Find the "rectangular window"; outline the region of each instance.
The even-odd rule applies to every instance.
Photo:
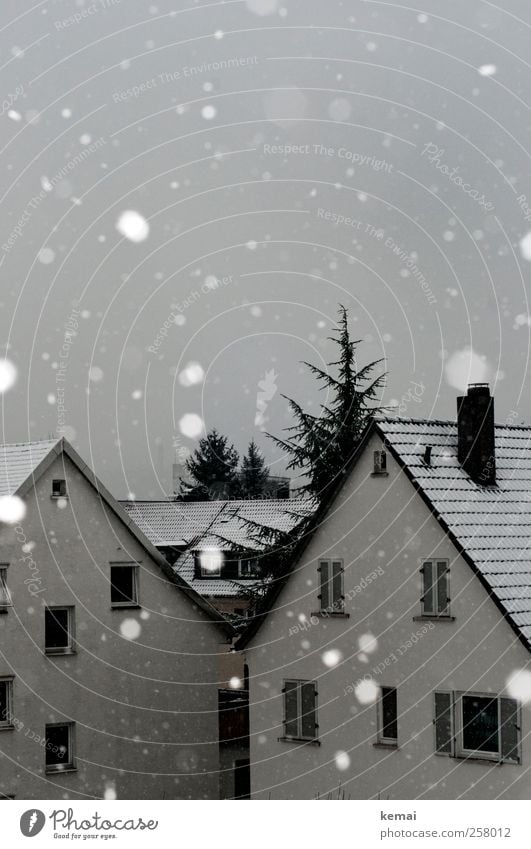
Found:
[[[423,563],[421,570],[423,587],[422,592],[421,603],[422,615],[438,617],[450,617],[449,571],[448,561],[444,560],[428,560]]]
[[[224,561],[223,555],[220,551],[216,550],[211,551],[207,549],[196,554],[196,577],[207,578],[217,578],[221,577],[221,572]]]
[[[519,704],[516,700],[491,694],[465,692],[451,693],[435,693],[435,715],[436,753],[463,758],[470,758],[512,763],[520,763],[520,746],[521,732]]]
[[[386,452],[383,450],[375,450],[373,456],[373,474],[377,475],[380,474],[387,474]]]
[[[57,498],[62,497],[66,497],[67,493],[66,482],[64,479],[54,479],[52,482],[52,496]]]
[[[286,738],[297,740],[315,740],[317,736],[317,694],[315,682],[311,681],[289,680],[284,682],[284,733]]]
[[[7,579],[7,565],[0,565],[0,611],[4,610],[11,605],[11,600],[8,588]]]
[[[74,607],[69,606],[59,607],[45,607],[45,652],[48,654],[71,654],[74,650]]]
[[[58,772],[63,770],[75,768],[74,747],[74,723],[46,724],[45,737],[46,735],[46,751],[45,760],[47,772]]]
[[[0,729],[11,728],[14,726],[13,706],[13,676],[0,678]]]
[[[256,560],[248,558],[238,560],[238,578],[246,578],[250,579],[259,577],[260,573],[258,564]]]
[[[138,607],[138,568],[136,564],[121,564],[119,565],[111,565],[110,570],[111,596],[111,607]]]
[[[381,687],[378,703],[378,742],[384,744],[396,747],[398,738],[397,689],[392,687]]]
[[[342,560],[320,560],[318,569],[320,580],[320,591],[319,598],[321,611],[331,613],[342,613],[344,609],[344,572]]]

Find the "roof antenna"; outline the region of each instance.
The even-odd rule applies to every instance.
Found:
[[[424,455],[423,459],[425,464],[428,466],[431,466],[431,464],[432,446],[428,445],[426,447],[425,445]]]

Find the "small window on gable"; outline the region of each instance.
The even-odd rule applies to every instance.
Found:
[[[0,677],[0,729],[13,728],[14,726],[13,703],[13,676],[7,677]]]
[[[55,606],[45,608],[45,650],[46,654],[71,654],[74,650],[74,607],[70,606],[61,607]]]
[[[0,564],[0,612],[5,611],[11,604],[11,600],[8,588],[7,579],[7,573],[8,569],[6,564]]]
[[[343,613],[344,609],[344,573],[342,560],[321,560],[318,567],[320,582],[320,592],[319,599],[321,612],[334,613]]]
[[[422,588],[421,607],[423,616],[438,617],[450,617],[450,609],[449,578],[450,573],[448,561],[444,560],[429,560],[424,562],[421,569],[422,579]]]
[[[62,479],[54,479],[52,482],[52,497],[56,498],[63,497],[63,498],[67,496],[66,480]]]
[[[373,475],[383,475],[387,474],[387,456],[385,450],[375,450],[373,456]]]
[[[63,770],[71,769],[75,769],[74,746],[74,723],[56,723],[47,725],[45,730],[46,744],[46,751],[45,760],[47,772],[59,772]]]
[[[398,732],[397,693],[396,688],[390,687],[381,687],[378,705],[378,742],[385,745],[393,746],[397,746]]]
[[[315,681],[287,680],[284,684],[284,730],[285,738],[296,740],[316,740],[318,726],[317,721],[317,691]]]
[[[111,602],[111,607],[137,607],[139,603],[138,598],[138,568],[136,564],[116,564],[110,566]]]

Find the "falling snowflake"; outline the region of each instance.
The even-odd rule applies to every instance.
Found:
[[[7,524],[17,524],[23,519],[26,513],[26,506],[23,500],[17,495],[0,497],[0,522],[3,522]]]
[[[96,366],[92,366],[89,370],[89,380],[96,383],[101,381],[103,378],[103,372],[101,368]]]
[[[519,245],[521,254],[524,259],[531,262],[531,230],[521,239]]]
[[[127,618],[121,623],[120,628],[120,632],[122,636],[126,639],[131,640],[137,640],[141,633],[141,627],[140,623],[136,620],[132,618]]]
[[[16,381],[17,377],[17,370],[13,363],[7,359],[0,359],[0,394],[5,392],[12,388]]]
[[[179,428],[182,434],[187,437],[193,439],[198,438],[204,431],[204,423],[202,419],[198,414],[188,413],[181,417],[179,421]]]
[[[469,347],[467,347],[454,353],[449,359],[446,365],[445,371],[448,384],[458,390],[465,391],[469,383],[477,383],[488,382],[491,370],[485,357],[478,354]]]
[[[229,683],[229,687],[232,689],[241,689],[243,685],[241,679],[235,676],[230,679]]]
[[[507,691],[511,697],[520,701],[524,704],[527,704],[531,702],[531,671],[523,669],[521,670],[515,670],[506,682]]]
[[[179,383],[185,387],[190,387],[202,383],[205,376],[204,370],[198,362],[191,362],[179,373]]]
[[[359,637],[358,642],[359,651],[364,653],[369,654],[377,650],[378,645],[378,641],[376,637],[370,633],[365,633]]]
[[[136,243],[144,241],[148,237],[150,230],[149,222],[138,212],[134,210],[125,210],[118,218],[116,224],[116,228],[120,234],[129,240]]]
[[[8,117],[12,120],[16,122],[18,122],[22,120],[22,116],[18,111],[10,109],[7,113]]]
[[[378,697],[379,692],[379,688],[373,679],[366,679],[357,684],[355,691],[355,695],[360,704],[370,704],[375,702]]]
[[[351,761],[350,757],[347,752],[343,751],[339,751],[334,754],[335,765],[339,771],[344,771],[348,769],[350,765]]]
[[[223,553],[217,548],[206,548],[201,552],[199,558],[201,569],[209,573],[214,574],[220,571],[223,560]]]
[[[38,258],[41,263],[45,265],[51,264],[55,258],[55,252],[50,248],[44,248],[39,251]]]
[[[341,652],[337,649],[331,649],[324,652],[322,656],[322,660],[325,665],[330,668],[334,667],[341,661],[342,657]]]
[[[205,105],[201,110],[202,117],[206,120],[211,120],[215,118],[217,113],[217,109],[212,105]]]
[[[246,0],[246,3],[248,10],[260,16],[264,16],[272,14],[278,9],[278,0]]]
[[[486,64],[478,67],[478,73],[482,76],[492,76],[497,73],[497,69],[496,65],[492,64]]]

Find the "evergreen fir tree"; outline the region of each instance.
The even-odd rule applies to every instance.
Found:
[[[237,472],[239,456],[234,446],[229,443],[227,438],[218,433],[217,429],[212,429],[207,435],[199,440],[198,446],[192,455],[186,462],[185,467],[191,479],[191,483],[181,480],[179,496],[180,500],[207,500],[226,499],[238,497],[240,488]]]
[[[240,475],[241,493],[241,497],[247,499],[260,498],[264,496],[266,486],[269,478],[269,474],[264,457],[253,440],[249,443],[247,455],[243,457]]]
[[[348,311],[340,304],[338,325],[333,336],[328,338],[339,348],[338,359],[328,364],[329,369],[335,370],[336,376],[331,373],[309,363],[304,363],[316,377],[322,388],[329,391],[331,399],[327,405],[321,405],[321,414],[317,416],[308,413],[294,400],[286,398],[296,421],[295,425],[287,429],[289,436],[283,439],[269,435],[289,456],[288,469],[300,469],[308,478],[308,482],[302,489],[320,499],[337,483],[349,458],[357,446],[365,426],[378,408],[377,399],[386,376],[385,372],[374,379],[371,374],[383,360],[376,360],[358,370],[356,359],[356,348],[361,340],[351,341],[348,325]]]

